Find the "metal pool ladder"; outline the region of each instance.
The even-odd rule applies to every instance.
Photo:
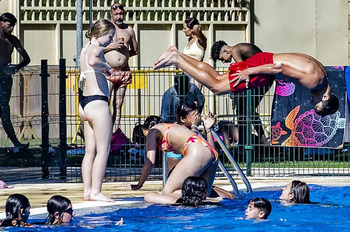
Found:
[[[233,166],[238,173],[245,184],[246,186],[247,192],[252,192],[252,189],[250,184],[248,180],[243,172],[223,142],[219,136],[215,131],[215,130],[211,129],[211,132],[219,144],[225,154],[230,161],[233,165]],[[234,193],[237,194],[238,192],[238,188],[236,183],[233,179],[231,175],[224,166],[222,162],[218,158],[218,165],[221,170],[229,181],[233,188]],[[163,152],[163,185],[164,185],[167,179],[167,159],[166,154],[167,153]],[[204,139],[205,139],[202,134],[198,131],[195,132]]]
[[[215,130],[211,129],[211,132],[212,134],[215,138],[225,154],[232,164],[235,169],[238,173],[245,184],[246,186],[247,192],[252,192],[252,189],[249,181],[229,151],[220,137],[216,132]],[[233,188],[234,193],[236,194],[238,193],[238,189],[237,185],[230,174],[224,166],[220,160],[218,165],[223,172],[226,177],[227,177]],[[199,134],[202,136],[200,133]]]

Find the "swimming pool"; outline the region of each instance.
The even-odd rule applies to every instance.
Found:
[[[159,232],[166,231],[233,231],[235,230],[244,231],[339,231],[350,230],[350,187],[328,187],[317,185],[309,185],[311,192],[311,201],[317,204],[306,204],[287,206],[283,205],[278,199],[281,193],[280,188],[272,188],[262,191],[255,191],[251,193],[240,193],[237,200],[224,200],[220,205],[207,205],[195,208],[188,207],[148,205],[144,203],[140,203],[126,208],[122,206],[110,206],[97,209],[81,209],[76,211],[77,215],[84,213],[86,215],[75,217],[73,222],[67,227],[49,227],[53,231],[97,231],[101,232],[108,231],[155,231]],[[254,197],[263,197],[269,199],[272,204],[272,211],[268,219],[264,221],[244,220],[244,213],[248,200]],[[23,228],[10,228],[6,231],[44,231],[50,229],[47,227],[39,226],[33,229]],[[120,226],[114,225],[122,216],[124,219],[124,225]],[[33,222],[38,221],[38,219],[32,219],[28,222]]]

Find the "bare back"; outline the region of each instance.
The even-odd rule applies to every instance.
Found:
[[[134,32],[132,28],[124,23],[125,26],[120,28],[120,27],[116,26],[115,25],[116,31],[115,35],[111,44],[113,43],[117,43],[121,41],[124,41],[124,46],[121,48],[112,50],[106,53],[105,52],[105,57],[108,63],[109,64],[114,68],[118,68],[125,67],[127,64],[130,56],[129,51],[129,47],[134,45],[133,44],[134,36]]]
[[[308,55],[300,53],[281,53],[279,54],[274,54],[273,57],[274,63],[282,63],[284,67],[282,74],[289,77],[287,79],[285,78],[282,80],[290,81],[305,87],[309,89],[313,89],[322,84],[324,79],[328,75],[323,65],[318,61],[314,58]]]
[[[181,154],[183,154],[184,148],[184,146],[189,137],[190,137],[196,134],[196,133],[190,130],[186,127],[181,125],[175,124],[174,125],[170,127],[169,136],[169,142],[175,150],[181,152]],[[157,140],[160,141],[163,137],[164,136],[163,132],[168,124],[164,124],[162,123],[154,126],[152,129],[157,129],[163,133],[159,134]]]
[[[237,62],[245,61],[247,59],[253,56],[258,53],[262,52],[260,48],[259,49],[256,45],[249,43],[240,43],[236,45],[235,45],[232,50],[232,58]]]
[[[109,96],[108,84],[105,76],[103,70],[97,69],[93,69],[89,64],[89,59],[100,59],[105,61],[103,55],[102,48],[98,47],[93,44],[89,43],[81,50],[80,61],[81,75],[85,76],[83,77],[83,96],[96,95],[102,95]],[[99,53],[99,57],[94,57],[93,53]],[[100,54],[99,52],[100,49]]]

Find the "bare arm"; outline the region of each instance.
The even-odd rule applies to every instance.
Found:
[[[267,64],[263,65],[246,69],[236,73],[232,75],[237,77],[230,81],[230,83],[237,81],[233,87],[239,86],[238,85],[242,82],[246,82],[246,86],[248,89],[249,85],[250,77],[252,75],[263,74],[272,75],[280,73],[284,72],[283,71],[283,64],[277,64],[279,65],[273,64]]]
[[[137,55],[138,55],[139,51],[138,46],[138,44],[136,40],[134,31],[132,29],[132,37],[130,45],[129,56],[131,57]]]
[[[198,42],[202,47],[205,51],[207,47],[207,39],[205,35],[204,35],[202,31],[202,27],[199,25],[195,25],[193,28],[193,34],[198,38]]]
[[[111,67],[105,61],[101,59],[102,54],[103,55],[101,47],[94,46],[91,50],[88,56],[88,63],[92,68],[96,69],[100,69],[109,70]]]
[[[211,127],[215,124],[216,118],[216,116],[210,112],[207,115],[203,116],[203,121],[205,129],[206,137],[206,138],[208,142],[211,146],[215,147],[215,146],[211,131]]]
[[[162,132],[156,129],[151,129],[148,133],[146,140],[146,149],[147,151],[146,160],[142,170],[140,178],[137,185],[131,185],[130,188],[132,190],[137,190],[141,188],[151,172],[155,164],[156,157],[156,153],[157,145],[156,147],[157,141],[157,134]]]
[[[122,40],[113,40],[112,44],[111,42],[107,47],[102,47],[103,52],[104,54],[114,50],[117,50],[125,46],[124,43],[124,41]]]
[[[21,55],[23,59],[22,60],[19,64],[15,65],[17,69],[17,70],[23,67],[24,67],[29,64],[31,60],[27,52],[22,45],[20,41],[15,36],[14,39],[13,44],[16,49],[20,55]]]

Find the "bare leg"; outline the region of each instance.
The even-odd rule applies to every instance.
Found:
[[[147,203],[160,204],[172,204],[176,203],[176,202],[178,198],[174,196],[170,195],[168,195],[160,194],[156,192],[152,192],[145,195],[144,198]]]
[[[112,128],[112,122],[110,112],[107,103],[102,101],[93,101],[88,104],[85,108],[85,116],[89,119],[90,123],[83,123],[88,125],[89,131],[87,132],[89,137],[86,141],[87,145],[87,151],[89,156],[87,158],[83,163],[84,197],[85,200],[112,201],[111,199],[105,196],[101,193],[102,183],[104,177],[109,153]],[[88,143],[93,143],[92,147]],[[88,194],[90,191],[90,196],[88,199]],[[92,148],[95,148],[93,151]]]
[[[236,199],[236,195],[219,187],[215,186],[213,186],[212,190],[213,194],[214,192],[218,195],[216,196],[214,195],[210,197],[217,197],[217,196],[221,197],[225,199]]]
[[[94,133],[92,128],[91,127],[90,122],[86,121],[84,121],[84,128],[85,148],[85,154],[82,163],[82,175],[84,186],[84,191],[83,200],[90,200],[91,189],[92,183],[92,168],[93,162],[95,158],[95,150],[96,150]]]
[[[173,65],[177,66],[183,70],[199,82],[206,86],[210,90],[215,94],[223,94],[231,92],[228,77],[228,73],[220,75],[216,72],[214,68],[207,64],[187,56],[178,51],[175,47],[172,46],[164,53],[157,59],[153,68],[156,69]]]
[[[114,109],[113,113],[112,122],[114,122],[115,126],[115,131],[118,130],[120,124],[121,116],[121,110],[124,100],[125,93],[126,91],[126,87],[122,88],[119,88],[116,92],[115,90],[115,95],[114,99],[113,104],[115,107],[113,107]]]
[[[187,177],[192,176],[200,176],[208,170],[212,165],[213,158],[209,149],[202,145],[197,143],[193,143],[188,146],[188,153],[177,165],[174,169],[172,173],[169,177],[162,191],[162,193],[166,195],[170,195],[174,194],[177,190],[181,190],[184,182]],[[203,176],[207,181],[209,186],[211,186],[214,178],[208,175]],[[215,178],[215,172],[214,175]]]

